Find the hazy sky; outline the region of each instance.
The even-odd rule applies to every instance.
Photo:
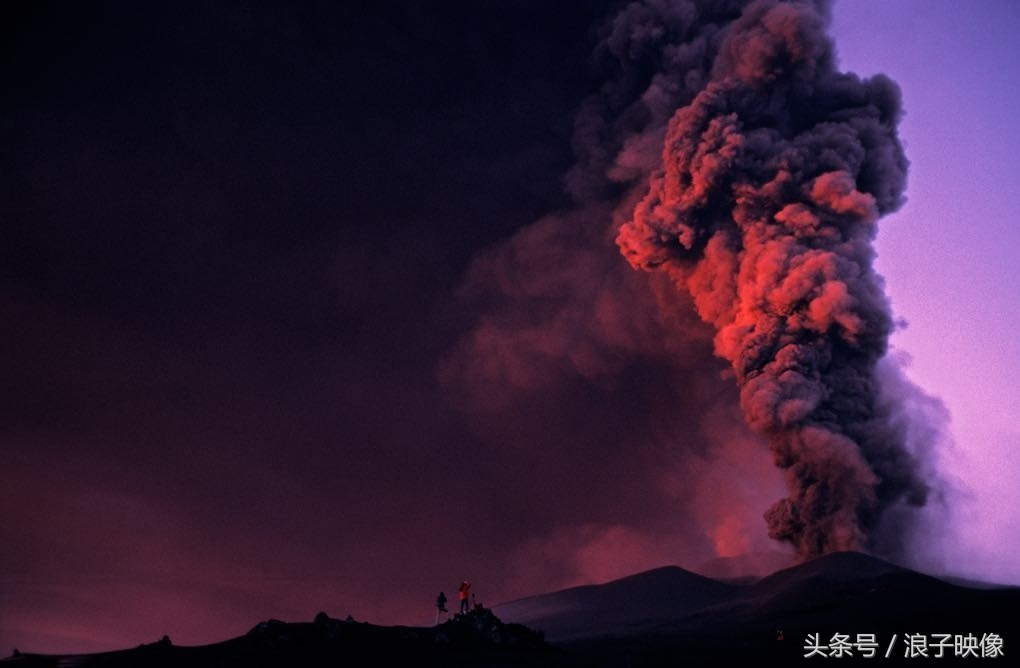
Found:
[[[517,3],[505,5],[381,3],[370,9],[200,3],[156,9],[115,1],[82,7],[33,2],[2,10],[0,209],[3,248],[0,297],[6,316],[0,365],[0,650],[81,651],[135,645],[168,634],[179,643],[209,642],[244,632],[262,619],[310,620],[318,610],[384,623],[429,623],[435,594],[470,577],[485,604],[670,563],[693,567],[712,557],[771,549],[760,513],[785,491],[763,444],[744,425],[725,363],[711,355],[711,333],[659,279],[630,269],[604,234],[611,212],[571,201],[563,184],[576,158],[575,117],[608,74],[604,63],[590,56],[609,3]],[[1016,200],[1019,7],[1014,2],[843,2],[835,7],[832,30],[843,67],[865,75],[884,71],[901,85],[906,114],[900,129],[911,164],[906,206],[880,223],[877,260],[897,315],[910,323],[893,338],[896,355],[910,355],[909,377],[949,408],[955,445],[942,447],[941,469],[958,481],[950,524],[962,537],[941,547],[965,573],[1020,582],[1018,429],[1011,409],[1020,401],[1019,284],[1011,265],[1020,243],[1008,216]]]

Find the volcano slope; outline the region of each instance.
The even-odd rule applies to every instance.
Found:
[[[543,632],[551,644],[598,659],[593,665],[703,665],[735,661],[804,660],[811,651],[809,642],[822,648],[812,659],[831,654],[835,637],[846,636],[852,652],[839,658],[862,658],[858,641],[874,636],[876,659],[906,658],[911,653],[909,636],[923,636],[928,656],[955,660],[955,642],[975,645],[978,658],[984,649],[993,654],[997,636],[1004,657],[1020,642],[1020,587],[964,586],[909,570],[859,552],[838,552],[789,568],[745,585],[709,579],[675,567],[662,568],[601,585],[579,587],[495,607],[498,616]],[[950,643],[939,652],[938,643]]]

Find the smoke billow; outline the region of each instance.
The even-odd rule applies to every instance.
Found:
[[[873,268],[876,220],[901,205],[907,165],[896,130],[901,113],[898,87],[884,75],[866,79],[837,71],[833,46],[825,31],[829,15],[824,2],[759,0],[746,5],[739,17],[723,30],[710,67],[683,79],[702,83],[696,93],[680,103],[667,124],[660,162],[647,179],[647,190],[619,230],[618,247],[633,267],[666,272],[678,288],[689,292],[701,318],[715,327],[715,353],[730,362],[739,388],[742,411],[751,427],[767,438],[776,465],[785,471],[789,494],[765,512],[770,537],[790,542],[802,557],[835,550],[871,548],[884,512],[899,504],[924,505],[929,490],[895,409],[882,399],[876,366],[885,353],[893,323],[882,281]]]

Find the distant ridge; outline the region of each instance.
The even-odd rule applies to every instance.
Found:
[[[705,576],[724,581],[735,581],[748,583],[794,565],[795,561],[793,555],[777,551],[768,551],[725,557],[716,557],[702,563],[691,570]]]
[[[668,566],[629,576],[601,585],[580,586],[549,594],[531,597],[496,606],[494,610],[500,617],[540,628],[550,640],[557,641],[613,634],[683,617],[699,610],[728,600],[741,590],[738,586],[709,578],[675,566]]]
[[[686,638],[699,634],[707,638],[730,634],[738,627],[767,640],[769,634],[786,629],[802,634],[831,628],[838,631],[903,633],[920,629],[964,629],[973,632],[1017,624],[1015,611],[1020,607],[1020,589],[988,586],[979,589],[951,583],[857,552],[839,552],[790,567],[745,584],[717,581],[676,567],[662,568],[600,585],[574,588],[496,606],[499,616],[543,631],[553,643],[587,643],[646,636]]]

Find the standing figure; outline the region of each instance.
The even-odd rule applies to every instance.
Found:
[[[471,582],[463,581],[458,589],[458,596],[460,604],[460,614],[466,614],[469,610],[469,603]]]
[[[436,619],[436,623],[438,625],[441,613],[447,613],[448,611],[446,607],[447,600],[448,600],[444,592],[440,592],[436,600],[436,606],[437,610]]]

